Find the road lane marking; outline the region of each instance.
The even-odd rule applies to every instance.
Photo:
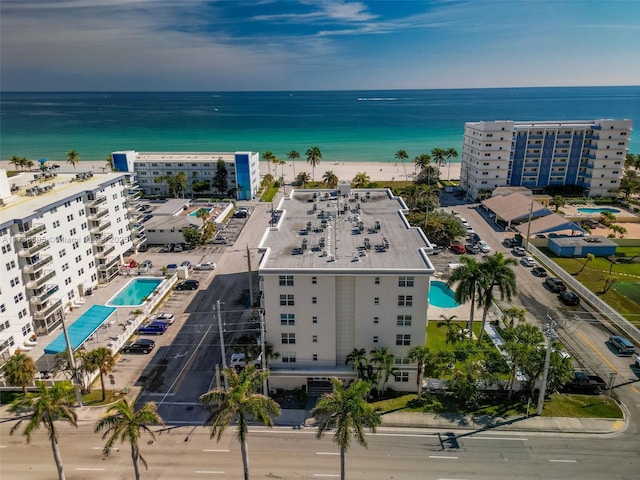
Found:
[[[227,453],[231,451],[228,449],[203,449],[204,452],[216,452]]]
[[[470,439],[491,440],[498,440],[511,441],[509,440],[518,441],[528,441],[528,438],[516,437],[497,437],[485,436],[487,437],[479,436],[472,435],[464,438],[466,439]]]
[[[223,474],[226,472],[222,471],[217,471],[199,470],[195,470],[194,473],[199,474]]]
[[[77,471],[105,471],[105,469],[103,468],[76,468]]]
[[[316,452],[315,451],[316,455],[339,455],[339,452]]]
[[[431,455],[427,458],[438,459],[458,459],[458,457],[456,456],[445,456]]]
[[[615,366],[600,352],[590,340],[586,338],[586,337],[582,332],[578,331],[577,336],[581,338],[581,340],[595,352],[611,369],[617,373],[619,373]]]
[[[558,463],[577,463],[577,461],[576,460],[562,459],[549,459],[549,462]]]
[[[424,438],[428,437],[437,438],[437,434],[418,434],[388,433],[375,433],[369,435],[376,436],[398,437],[411,437]]]

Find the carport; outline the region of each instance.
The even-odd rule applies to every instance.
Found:
[[[516,230],[525,238],[528,232],[531,235],[556,232],[569,230],[573,233],[577,232],[584,233],[587,232],[575,223],[567,220],[566,218],[553,212],[552,214],[532,220],[529,225],[529,222],[517,226]]]
[[[506,228],[510,228],[513,221],[530,218],[537,218],[549,215],[554,213],[541,203],[534,200],[529,196],[519,193],[514,193],[506,196],[498,195],[483,201],[482,206],[496,215],[495,220],[497,224],[500,219],[506,223]]]

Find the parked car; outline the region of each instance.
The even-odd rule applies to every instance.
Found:
[[[145,325],[140,326],[137,330],[137,334],[142,335],[161,335],[165,333],[168,327],[168,325],[162,322],[157,322],[153,321]]]
[[[176,264],[168,264],[166,267],[167,271],[170,273],[175,272],[176,269],[177,271],[178,265]]]
[[[246,365],[245,359],[245,355],[242,351],[238,353],[232,353],[229,365],[230,368],[234,368],[237,371],[243,370]],[[259,355],[259,356],[251,361],[252,365],[257,368],[261,368],[261,364],[262,354]]]
[[[475,254],[479,252],[480,250],[478,246],[470,243],[469,244],[465,244],[465,249],[467,252]]]
[[[148,339],[137,339],[139,340],[129,342],[121,349],[125,353],[140,353],[147,354],[151,352],[155,347],[155,341]]]
[[[576,293],[567,291],[566,290],[561,292],[558,296],[559,300],[566,306],[578,306],[580,302],[580,298]]]
[[[229,242],[229,240],[225,237],[217,237],[210,241],[211,244],[228,244]]]
[[[610,345],[617,350],[619,355],[633,355],[635,352],[635,347],[633,343],[625,337],[615,335],[611,335],[609,340]]]
[[[518,246],[518,243],[516,239],[514,238],[509,237],[504,240],[503,243],[506,247],[508,247],[512,248]]]
[[[154,318],[154,322],[161,322],[166,324],[169,325],[173,324],[175,320],[175,318],[174,314],[166,313],[160,313]]]
[[[199,281],[191,279],[182,282],[176,285],[175,289],[178,290],[197,290],[199,287]]]
[[[489,245],[486,241],[482,240],[480,240],[477,244],[477,245],[479,249],[482,253],[488,253],[492,250],[491,249]]]
[[[635,360],[634,365],[636,368],[640,368],[640,356],[636,356]]]
[[[191,267],[191,262],[187,260],[181,262],[180,267],[188,269],[192,268]]]
[[[521,259],[521,262],[524,266],[529,267],[533,267],[537,264],[535,264],[535,259],[532,257],[526,256]]]
[[[139,269],[146,270],[147,270],[153,267],[151,260],[144,260],[143,262],[139,264]]]
[[[176,244],[174,247],[173,251],[176,252],[180,252],[184,251],[184,246],[183,248],[182,244]]]
[[[453,253],[460,254],[465,254],[466,252],[465,246],[464,245],[456,244],[452,244],[450,247],[450,248]]]
[[[532,274],[538,277],[545,277],[547,276],[547,272],[543,267],[537,266],[532,269]]]
[[[202,262],[204,263],[200,263],[195,266],[195,270],[215,270],[216,268],[216,264],[212,262]]]
[[[594,375],[589,375],[583,372],[575,371],[572,379],[563,386],[563,391],[568,392],[588,394],[600,394],[602,390],[606,388],[606,383],[601,377]]]
[[[523,247],[515,247],[512,249],[512,253],[517,256],[525,256],[527,252],[526,251]]]
[[[545,283],[550,290],[555,293],[558,293],[566,290],[566,287],[561,279],[553,277],[548,277],[545,279]]]
[[[468,225],[468,221],[465,218],[461,217],[459,219],[465,226]]]

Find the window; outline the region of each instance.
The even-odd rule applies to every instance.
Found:
[[[318,359],[318,355],[317,354],[313,354],[312,356],[312,360],[315,361],[319,360]]]
[[[18,293],[18,294],[14,296],[14,303],[16,303],[16,304],[23,300],[23,293]]]
[[[19,278],[17,277],[13,279],[11,279],[10,283],[11,287],[12,287],[16,286],[20,284]]]
[[[9,271],[14,268],[15,268],[16,265],[14,260],[12,260],[6,264],[6,268],[8,272]]]
[[[0,313],[2,313],[6,312],[6,306],[5,304],[1,304],[0,307]]]
[[[373,319],[373,323],[375,324],[379,324],[379,317],[374,317]]]
[[[373,343],[376,344],[379,342],[379,337],[377,336],[373,336]]]
[[[64,257],[66,255],[66,251],[67,250],[64,249],[60,250],[59,255],[60,258]]]
[[[411,335],[409,334],[397,334],[396,337],[396,345],[401,346],[409,346],[411,343]]]
[[[294,352],[284,352],[281,354],[282,362],[285,363],[295,363],[296,361],[296,353]]]
[[[412,316],[410,315],[398,315],[397,318],[397,326],[411,326],[412,322]]]
[[[23,336],[26,336],[30,331],[31,333],[32,328],[30,323],[23,326],[22,327],[22,332]]]
[[[316,283],[317,285],[317,277],[315,276],[313,276],[311,280],[311,283],[315,285]]]
[[[312,304],[317,304],[317,297],[313,296],[315,297],[312,297]]]
[[[281,321],[281,325],[295,325],[295,314],[281,314],[280,317]]]
[[[374,283],[375,285],[379,285],[380,283],[380,278],[381,277],[378,276],[374,277]]]
[[[395,364],[399,365],[403,365],[410,364],[411,362],[409,358],[403,354],[401,355],[395,356]]]
[[[394,374],[394,378],[395,382],[398,382],[405,383],[409,381],[409,372],[398,372]]]
[[[279,278],[279,285],[282,286],[294,286],[294,279],[293,275],[280,275]]]
[[[292,294],[283,294],[285,295],[280,295],[280,305],[283,306],[293,306],[294,304],[294,295]]]
[[[414,277],[412,276],[400,276],[398,286],[401,287],[413,287],[414,285]]]
[[[318,317],[316,316],[312,316],[312,323],[317,324],[318,322]]]
[[[318,337],[317,335],[313,335],[312,338],[312,343],[317,343],[318,341]]]
[[[7,253],[11,251],[11,245],[7,244],[2,246],[2,252],[3,254]]]
[[[281,336],[281,343],[284,344],[295,344],[295,333],[282,333]]]
[[[379,305],[380,303],[380,298],[378,297],[374,297],[374,305]]]
[[[413,296],[411,295],[399,295],[398,298],[398,306],[405,307],[411,307],[412,305],[413,300]]]

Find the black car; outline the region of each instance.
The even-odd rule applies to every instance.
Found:
[[[537,266],[532,269],[532,274],[538,277],[546,277],[547,275],[547,271],[542,267]]]
[[[550,290],[555,293],[562,292],[566,290],[566,287],[561,279],[552,277],[549,277],[545,279],[545,283]]]
[[[122,349],[124,353],[139,353],[148,354],[153,350],[155,346],[155,341],[148,339],[139,339],[125,345]]]
[[[564,305],[571,306],[578,306],[580,302],[580,297],[579,299],[578,295],[573,292],[566,291],[562,291],[558,296],[558,298]]]
[[[178,290],[197,290],[199,287],[199,281],[190,279],[182,282],[177,285],[176,285],[175,289]]]

